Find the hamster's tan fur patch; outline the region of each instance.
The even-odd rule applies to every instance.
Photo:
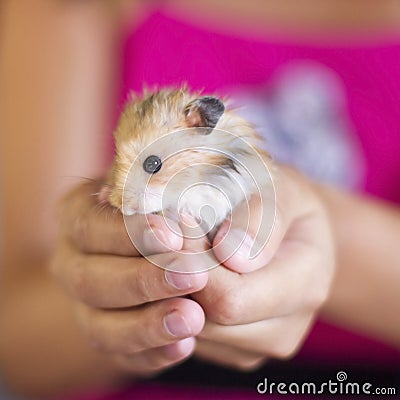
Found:
[[[121,209],[123,192],[126,178],[133,162],[140,153],[149,145],[161,137],[177,130],[186,128],[188,123],[185,119],[185,107],[194,100],[202,96],[199,92],[191,93],[186,86],[178,89],[164,89],[151,93],[146,93],[141,97],[133,95],[122,113],[117,127],[114,134],[115,138],[116,153],[113,165],[109,175],[107,184],[111,187],[109,202],[114,206]],[[179,154],[179,166],[176,165],[176,159],[164,159],[161,171],[149,177],[148,183],[150,187],[164,187],[176,172],[178,167],[181,171],[187,168],[187,174],[193,173],[191,166],[205,162],[226,169],[235,169],[234,162],[225,156],[189,150]],[[261,138],[251,124],[239,116],[231,109],[226,109],[217,124],[216,129],[227,131],[242,138],[256,148],[261,157],[268,160],[268,154],[260,148]],[[203,168],[196,168],[197,173],[201,173]],[[240,147],[236,151],[241,152]]]

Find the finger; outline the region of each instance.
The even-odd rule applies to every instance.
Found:
[[[184,274],[202,273],[219,265],[219,263],[210,247],[208,240],[202,229],[193,218],[187,215],[181,215],[180,225],[184,240],[182,250],[163,254],[157,254],[146,257],[154,264],[164,269]]]
[[[268,264],[275,254],[292,221],[309,213],[315,203],[307,192],[299,184],[299,178],[294,172],[282,166],[279,170],[275,171],[275,184],[270,188],[265,188],[262,197],[253,195],[248,202],[243,202],[233,211],[231,221],[225,221],[218,231],[213,243],[213,248],[217,258],[227,267],[237,272],[244,273],[256,270]],[[303,199],[301,203],[297,202],[299,198]]]
[[[203,230],[201,226],[194,217],[186,214],[180,214],[180,221],[179,225],[182,232],[183,242],[182,250],[189,252],[200,252],[208,250],[210,248],[210,244],[206,234]]]
[[[192,300],[179,298],[175,298],[146,305],[142,307],[126,310],[103,310],[86,307],[80,307],[78,311],[79,322],[85,334],[94,348],[107,353],[126,355],[132,355],[142,351],[174,343],[181,339],[197,335],[204,326],[204,313],[200,306]]]
[[[270,357],[287,358],[294,355],[300,347],[306,337],[314,319],[314,314],[306,313],[300,313],[284,317],[271,319],[243,325],[229,326],[224,326],[208,321],[207,322],[198,337],[219,344],[227,346],[247,352]]]
[[[62,243],[55,255],[51,264],[54,274],[72,296],[93,307],[100,308],[118,308],[134,306],[153,301],[187,294],[201,289],[206,285],[208,277],[207,273],[191,274],[181,274],[163,270],[142,257],[122,257],[107,255],[83,255],[77,252],[66,243]]]
[[[145,377],[149,377],[165,369],[181,362],[190,356],[194,350],[196,341],[194,337],[190,337],[168,345],[148,350],[129,356],[116,356],[117,364],[124,370],[137,376]]]
[[[188,251],[172,252],[164,254],[159,254],[148,256],[149,261],[158,266],[169,271],[173,271],[182,275],[188,274],[191,275],[200,274],[202,275],[207,273],[205,272],[221,265],[211,249],[208,250],[203,252],[194,252],[191,250]]]
[[[267,359],[265,355],[261,355],[258,353],[247,351],[217,342],[215,342],[198,337],[196,346],[195,355],[198,358],[203,360],[221,365],[226,367],[238,369],[244,371],[254,370],[262,365]]]
[[[225,221],[215,236],[213,243],[213,249],[216,256],[224,265],[232,270],[240,273],[244,273],[256,270],[264,266],[270,261],[277,249],[285,233],[287,226],[279,213],[274,223],[270,222],[270,226],[272,230],[270,236],[265,236],[266,242],[259,245],[256,245],[255,240],[260,240],[260,236],[257,233],[261,218],[261,214],[264,212],[261,199],[258,197],[253,196],[248,203],[243,203],[236,208],[233,212],[231,221]],[[260,247],[255,257],[251,256],[253,250],[254,252],[256,247]],[[248,226],[242,226],[243,222],[248,220]],[[262,229],[269,229],[268,225]]]
[[[179,232],[179,227],[173,221],[169,222],[176,228],[172,231],[161,217],[154,215],[148,216],[138,215],[127,218],[127,228],[121,213],[104,201],[100,202],[97,195],[100,189],[100,183],[90,182],[81,185],[67,195],[62,202],[59,212],[63,232],[77,248],[86,253],[109,254],[115,254],[125,256],[138,256],[139,253],[132,243],[127,231],[136,237],[142,238],[139,244],[141,249],[146,249],[148,253],[170,251],[170,249],[179,249],[182,245],[182,238],[173,231]]]
[[[326,237],[326,233],[321,231],[324,227],[311,219],[304,219],[291,229],[282,243],[276,255],[267,266],[252,272],[244,274],[239,274],[224,268],[218,268],[210,272],[207,286],[201,291],[191,296],[202,305],[210,319],[216,322],[227,325],[243,324],[286,315],[303,310],[314,310],[320,307],[326,299],[329,292],[329,287],[333,273],[333,257],[329,256],[330,251],[322,239]]]

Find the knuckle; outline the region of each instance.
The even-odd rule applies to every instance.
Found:
[[[76,291],[75,287],[76,285],[76,281],[79,281],[76,272],[79,272],[79,262],[69,250],[65,243],[57,243],[54,251],[49,260],[48,266],[48,270],[51,275],[57,283],[61,285],[68,293],[74,295]]]
[[[89,220],[87,216],[79,214],[74,216],[72,223],[72,228],[70,233],[70,237],[75,245],[82,250],[88,248],[89,244]]]
[[[146,349],[146,345],[145,344],[141,344],[134,340],[134,339],[131,334],[122,334],[119,339],[119,346],[121,350],[121,354],[128,356],[132,356],[137,353]]]
[[[97,351],[108,354],[109,350],[102,339],[96,318],[93,314],[89,308],[84,307],[80,307],[78,314],[78,322],[81,330],[86,340],[90,347]]]
[[[83,300],[86,294],[88,284],[86,274],[85,274],[81,264],[82,263],[77,260],[76,260],[72,263],[71,267],[74,271],[73,276],[73,281],[72,285],[75,293],[78,295],[81,300]]]
[[[310,294],[309,303],[309,310],[314,311],[320,308],[326,301],[328,297],[328,290],[324,287],[326,286],[319,284],[321,285],[316,285]]]
[[[136,299],[137,297],[137,303],[142,304],[150,302],[153,300],[151,295],[152,291],[152,284],[148,278],[141,274],[134,273],[132,277],[129,281],[128,285],[130,285],[130,292],[135,294]]]
[[[297,352],[299,348],[300,344],[300,340],[294,340],[290,337],[289,339],[281,341],[282,342],[278,343],[274,350],[274,356],[275,356],[280,359],[289,359],[293,357]]]
[[[233,287],[227,290],[226,290],[219,296],[214,304],[214,308],[213,317],[214,322],[224,325],[231,325],[239,323],[243,316],[246,311],[245,308],[245,302],[242,296],[238,292],[235,287]]]
[[[92,284],[90,278],[90,274],[86,273],[85,269],[82,265],[82,261],[76,260],[73,265],[73,269],[74,271],[73,275],[72,290],[73,294],[77,298],[84,303],[89,305],[93,305],[92,290],[91,291]]]
[[[319,309],[327,300],[329,296],[329,292],[330,286],[332,280],[331,278],[332,274],[319,275],[319,278],[316,279],[315,275],[312,270],[310,274],[312,280],[307,287],[309,288],[306,299],[306,308],[311,311],[315,311]],[[324,263],[321,256],[317,256],[315,260],[311,264],[315,266],[316,265],[318,266],[319,270],[323,270],[325,268]]]
[[[85,184],[81,185],[78,185],[72,189],[62,197],[58,202],[56,206],[56,214],[57,218],[63,226],[69,226],[71,221],[71,215],[74,215],[77,207],[77,202],[82,199],[82,194],[81,192],[85,185]]]
[[[134,333],[132,333],[131,325],[129,324],[123,327],[117,336],[118,343],[119,343],[118,347],[123,355],[131,356],[139,352],[142,352],[151,349],[157,345],[154,335],[158,335],[158,331],[154,329],[154,324],[153,319],[144,319],[141,324],[139,328],[136,329]]]
[[[86,339],[89,345],[93,350],[103,353],[109,353],[108,349],[107,348],[98,338],[95,334],[91,332],[89,335],[87,332],[86,337]]]

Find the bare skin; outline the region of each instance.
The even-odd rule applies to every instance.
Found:
[[[117,384],[125,375],[139,376],[163,369],[191,355],[196,340],[196,354],[205,359],[243,369],[256,367],[268,356],[287,357],[294,353],[302,341],[317,310],[321,307],[322,316],[332,322],[378,338],[400,347],[400,324],[397,310],[400,276],[397,245],[400,232],[400,212],[396,207],[313,185],[299,175],[283,168],[284,182],[290,183],[312,204],[311,223],[320,226],[324,247],[300,281],[292,281],[284,291],[296,293],[309,287],[316,288],[296,309],[297,297],[291,295],[284,309],[264,306],[274,300],[279,304],[279,293],[273,293],[256,309],[257,323],[244,319],[242,310],[252,303],[248,293],[255,289],[261,275],[274,273],[277,282],[290,282],[290,268],[264,268],[271,254],[263,253],[257,271],[241,275],[234,271],[244,260],[237,259],[210,274],[194,276],[179,289],[170,284],[173,280],[138,256],[126,236],[121,218],[111,220],[107,211],[87,212],[96,209],[96,183],[81,185],[68,192],[77,182],[60,176],[102,176],[105,170],[106,135],[115,98],[114,87],[118,77],[118,46],[125,9],[111,8],[109,2],[57,2],[46,0],[21,2],[9,0],[3,2],[0,40],[0,114],[1,132],[13,132],[1,136],[0,151],[2,194],[2,238],[0,296],[0,363],[5,379],[18,392],[42,397],[82,387]],[[376,29],[386,29],[389,21],[400,21],[398,10],[393,1],[381,1],[378,8],[344,23],[366,31],[372,19]],[[277,236],[272,255],[283,251],[301,217],[311,211],[293,206]],[[263,12],[266,19],[280,11],[282,27],[301,27],[304,22],[295,10],[290,11],[276,5]],[[164,317],[178,309],[186,319],[188,331],[173,332],[166,330]],[[55,203],[67,191],[61,206],[61,234],[56,235]],[[322,17],[315,2],[310,2],[316,14],[306,14],[317,30]],[[347,13],[347,6],[342,2],[332,20],[332,29],[341,28],[334,22]],[[328,298],[332,275],[332,244],[337,254],[337,272]],[[261,12],[244,2],[238,12],[246,11],[250,20]],[[159,333],[144,339],[144,330],[136,328],[138,320],[156,325],[146,325],[147,331]],[[104,295],[104,279],[116,281]],[[283,344],[281,332],[290,330],[294,333]],[[216,288],[230,287],[215,301]],[[176,297],[196,292],[193,296],[198,302]],[[231,296],[240,283],[243,296]],[[132,305],[132,310],[123,312],[112,309]],[[279,316],[276,326],[268,322],[270,316]],[[121,2],[121,7],[135,7],[135,2]],[[48,273],[52,253],[52,270],[57,282]],[[171,236],[170,241],[179,248],[182,244]],[[237,323],[242,323],[245,328],[238,332]],[[292,197],[283,194],[283,204]],[[267,339],[261,341],[253,340],[261,335]],[[220,3],[214,1],[217,12]]]

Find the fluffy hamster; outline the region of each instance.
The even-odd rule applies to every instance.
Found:
[[[205,221],[209,229],[217,227],[233,209],[240,202],[257,189],[257,183],[253,175],[265,174],[258,165],[269,159],[267,153],[261,150],[262,140],[251,124],[226,107],[222,101],[216,97],[192,93],[186,87],[178,89],[164,89],[138,97],[133,96],[124,109],[114,134],[116,153],[113,165],[109,174],[107,183],[109,203],[126,215],[165,212],[175,216],[182,211]]]

